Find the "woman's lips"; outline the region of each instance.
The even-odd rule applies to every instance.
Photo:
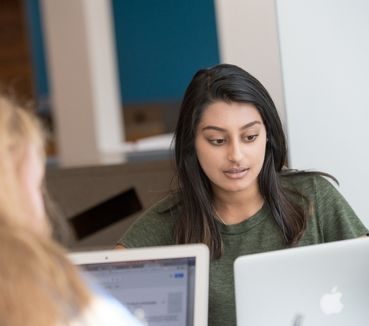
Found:
[[[245,168],[234,168],[226,170],[223,172],[228,178],[233,179],[239,179],[244,177],[247,173],[249,169]]]

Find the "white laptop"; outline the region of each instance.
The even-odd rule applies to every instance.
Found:
[[[182,245],[158,247],[148,247],[136,249],[93,251],[73,253],[69,255],[72,261],[78,265],[104,287],[109,292],[120,301],[134,314],[149,325],[186,326],[190,325],[198,326],[207,325],[208,306],[209,258],[209,248],[202,244],[191,244],[189,245]]]
[[[361,238],[352,240],[347,240],[251,255],[239,257],[234,263],[237,325],[259,326],[369,326],[369,239]]]

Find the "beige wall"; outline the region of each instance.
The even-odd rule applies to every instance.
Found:
[[[274,0],[215,0],[217,19],[218,35],[220,47],[220,53],[222,62],[235,64],[240,66],[252,74],[263,83],[271,95],[279,111],[283,123],[285,126],[285,110],[282,81],[277,27],[276,10]]]
[[[41,0],[49,71],[50,75],[50,84],[53,113],[56,123],[56,135],[59,163],[63,166],[91,165],[103,163],[109,163],[122,161],[122,147],[123,128],[116,62],[115,50],[110,2],[103,0]]]

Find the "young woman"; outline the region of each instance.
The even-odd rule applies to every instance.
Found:
[[[42,190],[45,157],[43,149],[43,137],[41,128],[35,117],[25,111],[5,97],[0,95],[0,264],[0,325],[14,326],[23,325],[35,326],[66,325],[72,326],[83,325],[139,325],[127,310],[110,297],[91,291],[82,280],[80,274],[67,258],[58,244],[51,239],[51,231],[44,209]]]
[[[154,206],[135,222],[119,241],[119,245],[129,248],[134,247],[202,242],[208,245],[211,253],[209,300],[209,325],[235,325],[233,263],[236,257],[243,255],[363,236],[367,234],[367,230],[341,195],[325,178],[326,174],[291,170],[286,167],[286,140],[276,108],[266,89],[249,73],[234,65],[222,64],[211,68],[197,71],[185,93],[175,133],[175,159],[178,189],[172,194]]]

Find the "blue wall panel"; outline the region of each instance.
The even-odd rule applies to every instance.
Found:
[[[32,60],[34,84],[39,103],[42,107],[42,103],[45,105],[48,100],[49,92],[49,86],[47,70],[47,66],[45,56],[45,52],[43,35],[42,28],[42,21],[40,15],[40,7],[39,0],[25,0],[26,18],[27,24],[28,36],[30,40],[30,51]]]
[[[187,85],[195,71],[202,67],[213,65],[219,63],[219,57],[214,4],[213,0],[125,0],[112,0],[114,16],[121,87],[121,92],[124,103],[180,100]]]

